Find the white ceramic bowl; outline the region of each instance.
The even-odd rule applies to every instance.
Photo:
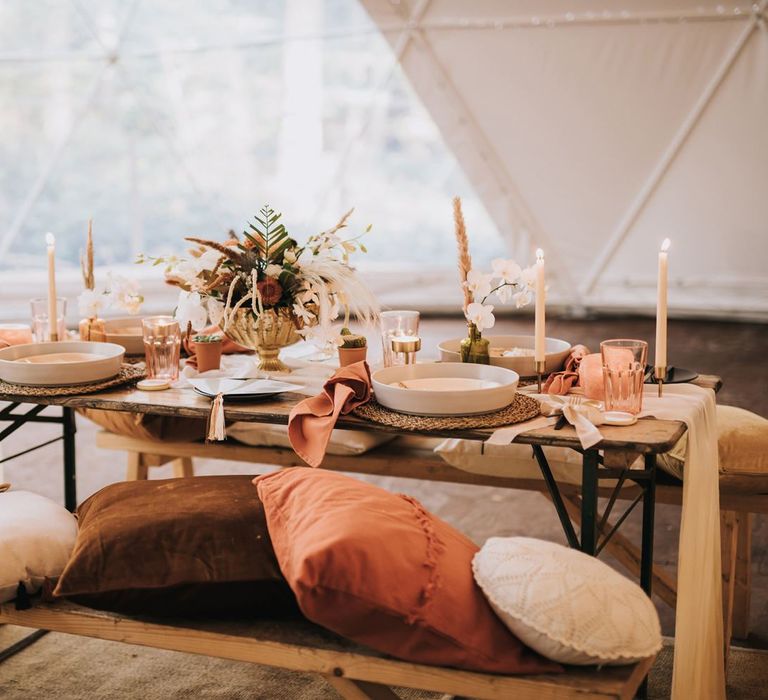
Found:
[[[516,372],[499,367],[465,363],[428,363],[384,368],[373,372],[372,381],[375,397],[380,404],[395,411],[417,415],[434,416],[467,415],[490,412],[504,408],[512,402],[516,392],[519,376]],[[401,381],[407,388],[400,386]]]
[[[68,386],[105,380],[116,376],[120,371],[125,351],[122,346],[110,343],[77,341],[26,344],[13,346],[0,350],[0,379],[10,383],[31,386]],[[31,361],[23,361],[27,358]]]
[[[143,355],[145,351],[143,343],[142,318],[138,317],[126,317],[122,318],[106,320],[104,325],[105,329],[105,340],[109,343],[114,343],[123,346],[127,354],[132,355]]]
[[[561,371],[572,347],[567,341],[553,338],[546,338],[546,373]],[[490,361],[492,366],[502,367],[515,371],[522,377],[530,377],[535,376],[535,368],[533,356],[497,357],[491,356]],[[521,348],[533,350],[534,346],[534,336],[510,335],[502,336],[483,336],[489,340],[490,348]],[[456,338],[439,343],[441,362],[460,362],[459,348],[462,338]]]

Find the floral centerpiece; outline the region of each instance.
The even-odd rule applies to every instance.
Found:
[[[357,236],[343,237],[341,233],[353,211],[347,212],[332,229],[309,237],[303,246],[291,238],[281,220],[281,216],[266,204],[240,237],[231,231],[228,240],[221,242],[193,237],[185,238],[195,245],[187,258],[140,258],[140,262],[150,260],[156,265],[165,265],[166,281],[181,288],[176,316],[184,328],[199,330],[209,321],[219,327],[228,338],[259,353],[261,370],[284,371],[288,369],[278,358],[280,348],[293,344],[303,337],[321,345],[340,345],[341,339],[333,324],[344,309],[347,317],[353,313],[364,323],[372,323],[378,312],[378,303],[348,262],[352,253],[367,252],[361,238],[370,231],[370,226]]]
[[[458,265],[464,301],[463,309],[468,325],[468,335],[460,344],[460,354],[462,362],[489,364],[489,340],[482,338],[482,332],[493,327],[495,323],[494,306],[486,302],[494,295],[502,304],[514,300],[517,308],[522,308],[531,302],[535,285],[535,267],[530,267],[523,269],[514,260],[497,258],[492,261],[492,272],[486,273],[473,267],[470,253],[467,233],[460,200],[457,196],[453,201],[455,230],[458,252]]]

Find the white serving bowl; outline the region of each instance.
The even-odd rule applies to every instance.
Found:
[[[143,355],[144,353],[142,322],[141,318],[134,317],[121,318],[106,320],[104,324],[106,342],[113,343],[123,346],[127,354],[132,355]]]
[[[546,338],[545,374],[562,370],[572,347],[567,341],[553,338]],[[490,357],[490,365],[501,367],[515,371],[522,377],[531,377],[536,375],[533,355],[516,357]],[[534,336],[512,335],[484,336],[489,341],[489,348],[521,348],[533,350],[534,346]],[[438,345],[442,362],[460,362],[459,348],[462,337],[444,341]]]
[[[373,372],[372,381],[375,397],[380,404],[395,411],[417,415],[434,416],[467,415],[491,412],[505,407],[513,401],[520,376],[515,372],[504,368],[470,363],[428,363],[388,367]],[[411,389],[397,386],[401,382]]]
[[[125,351],[122,346],[110,343],[78,341],[24,344],[13,346],[0,350],[0,379],[10,383],[31,386],[67,386],[102,381],[113,377],[119,374]],[[19,361],[25,358],[36,358],[31,362]]]

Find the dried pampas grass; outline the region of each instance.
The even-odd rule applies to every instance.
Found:
[[[459,197],[454,197],[453,202],[453,208],[455,231],[458,253],[458,265],[460,281],[464,298],[463,310],[466,312],[468,305],[473,301],[471,292],[467,286],[467,276],[472,267],[471,257],[469,251],[469,246],[465,223],[461,206],[461,201]]]

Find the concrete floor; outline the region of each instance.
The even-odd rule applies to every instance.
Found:
[[[718,402],[741,406],[768,417],[768,326],[756,324],[736,324],[694,321],[672,321],[669,327],[670,364],[724,377],[724,385]],[[462,530],[479,543],[491,536],[527,535],[565,543],[552,505],[542,495],[509,490],[382,478],[373,480],[387,488],[412,494],[438,515]],[[81,500],[105,485],[124,478],[125,455],[96,449],[94,443],[95,427],[80,419],[77,448],[78,466],[78,493]],[[5,464],[5,479],[18,489],[28,489],[62,501],[61,447],[53,445]],[[614,337],[654,338],[654,321],[647,319],[599,319],[587,321],[550,320],[547,334],[598,349],[600,339]],[[753,566],[752,631],[747,645],[768,649],[768,516],[755,516],[753,535]],[[656,561],[674,569],[679,529],[679,508],[658,506],[656,522]],[[430,319],[422,323],[421,334],[424,340],[424,356],[436,355],[434,348],[439,340],[461,335],[465,329],[460,319]],[[6,456],[55,436],[55,427],[42,425],[33,430],[23,429],[2,444]],[[232,473],[256,473],[264,467],[206,460],[196,463],[197,474]],[[531,333],[531,320],[498,320],[494,333],[500,334]],[[664,632],[671,636],[674,632],[674,614],[663,602],[656,600]],[[633,513],[623,531],[633,538],[639,537],[639,522]],[[168,468],[153,469],[153,479],[170,476]]]

